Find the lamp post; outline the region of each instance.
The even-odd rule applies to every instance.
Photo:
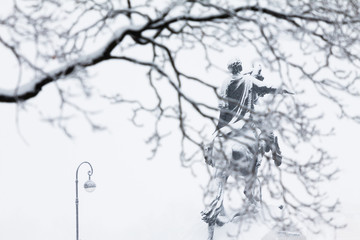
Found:
[[[92,192],[95,190],[96,186],[95,181],[94,183],[91,179],[92,173],[93,175],[93,170],[92,166],[89,162],[85,161],[78,166],[78,167],[76,171],[76,182],[75,180],[76,186],[76,201],[75,199],[76,207],[76,240],[79,240],[79,212],[78,208],[79,204],[78,189],[78,172],[80,167],[84,164],[88,164],[90,168],[90,171],[88,171],[89,180],[85,182],[84,187],[87,192]]]

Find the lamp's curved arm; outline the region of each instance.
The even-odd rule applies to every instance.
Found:
[[[76,181],[78,181],[78,172],[80,167],[84,164],[88,164],[90,167],[90,171],[88,171],[89,181],[90,179],[90,178],[93,173],[93,168],[91,164],[89,162],[85,161],[81,163],[78,167],[76,171]]]

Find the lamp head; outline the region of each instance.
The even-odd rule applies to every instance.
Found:
[[[89,179],[89,180],[84,183],[84,187],[87,192],[92,192],[96,189],[96,185],[94,181],[93,183],[93,181]]]

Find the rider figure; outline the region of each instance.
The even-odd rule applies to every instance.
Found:
[[[262,82],[264,78],[261,74],[261,66],[259,65],[250,72],[248,73],[242,74],[242,64],[240,60],[236,59],[228,64],[228,69],[232,76],[232,77],[224,82],[220,90],[220,112],[219,121],[215,130],[218,131],[222,128],[243,119],[248,112],[249,114],[249,121],[251,122],[252,113],[254,110],[254,106],[257,102],[258,98],[270,93],[275,94],[291,93],[286,90],[282,90],[266,86]],[[271,131],[268,135],[263,131],[261,135],[262,140],[266,142],[266,144],[262,151],[267,152],[272,151],[272,157],[275,162],[276,166],[280,166],[282,159],[281,153],[277,139]]]

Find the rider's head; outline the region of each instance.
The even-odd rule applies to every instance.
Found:
[[[229,62],[227,66],[227,67],[231,74],[235,75],[240,73],[242,70],[242,62],[237,58],[235,59],[234,59],[230,61]]]

